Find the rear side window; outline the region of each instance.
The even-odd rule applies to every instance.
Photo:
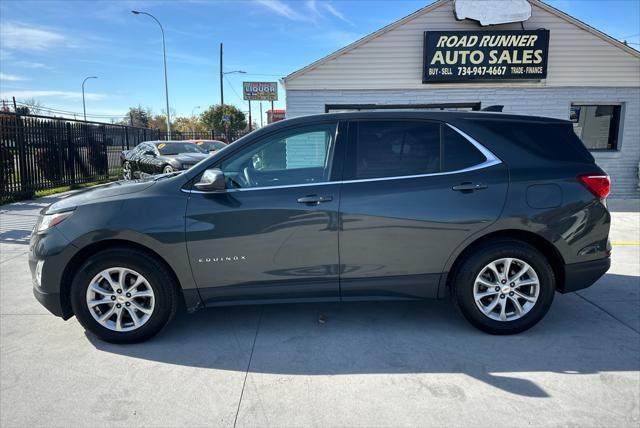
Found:
[[[357,135],[355,145],[355,171],[355,179],[362,179],[414,175],[432,173],[440,171],[440,124],[433,122],[389,121],[363,121],[357,123]]]
[[[580,161],[585,162],[593,162],[593,158],[589,152],[576,135],[570,123],[555,123],[535,122],[503,121],[485,120],[482,125],[490,131],[520,146],[539,157],[572,162]]]
[[[443,126],[442,153],[442,171],[455,171],[467,168],[483,163],[486,159],[484,155],[463,136],[449,126]]]
[[[419,121],[410,121],[364,121],[352,123],[346,175],[346,179],[364,179],[409,176],[462,170],[485,162],[486,158],[474,145],[452,128],[439,122]]]

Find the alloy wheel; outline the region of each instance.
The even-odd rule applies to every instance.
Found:
[[[529,312],[535,305],[538,299],[540,291],[540,283],[537,273],[528,263],[516,258],[501,258],[491,262],[482,269],[476,278],[473,290],[473,294],[476,305],[485,316],[496,321],[513,321],[521,318]]]
[[[113,331],[124,332],[138,329],[148,321],[153,313],[155,302],[154,292],[146,278],[134,270],[122,267],[112,267],[99,272],[91,281],[86,291],[86,301],[89,311],[95,320],[104,327]]]

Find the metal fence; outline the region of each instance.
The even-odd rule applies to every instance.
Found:
[[[132,148],[144,141],[167,139],[167,132],[154,129],[33,115],[25,116],[9,112],[0,112],[0,204],[15,198],[30,198],[38,191],[54,188],[112,179],[121,176],[121,152]],[[240,132],[226,134],[213,132],[190,132],[172,131],[172,140],[217,140],[232,142],[248,133]]]
[[[36,191],[65,186],[107,180],[121,175],[120,152],[133,147],[142,141],[159,139],[161,134],[158,130],[42,116],[23,116],[13,113],[1,112],[0,120],[0,203],[15,198],[32,197]]]
[[[249,133],[249,131],[230,132],[229,134],[211,131],[198,132],[200,131],[184,131],[172,130],[171,135],[171,140],[217,140],[229,143],[234,141]],[[167,140],[168,136],[166,131],[159,131],[159,139],[163,140]]]

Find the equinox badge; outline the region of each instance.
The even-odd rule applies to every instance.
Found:
[[[209,263],[230,262],[236,262],[248,260],[246,256],[225,256],[223,257],[211,257],[199,258],[198,261],[200,263]]]

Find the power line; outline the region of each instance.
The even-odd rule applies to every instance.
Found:
[[[38,105],[27,103],[23,101],[16,101],[16,104],[36,110],[45,111],[54,114],[62,114],[78,116],[82,116],[83,113],[54,108],[49,107],[42,105]],[[122,118],[126,116],[126,114],[118,115],[94,114],[87,114],[88,117],[103,118]]]
[[[243,99],[242,98],[235,89],[232,84],[228,77],[225,74],[224,77],[227,81],[232,90],[239,99]]]

